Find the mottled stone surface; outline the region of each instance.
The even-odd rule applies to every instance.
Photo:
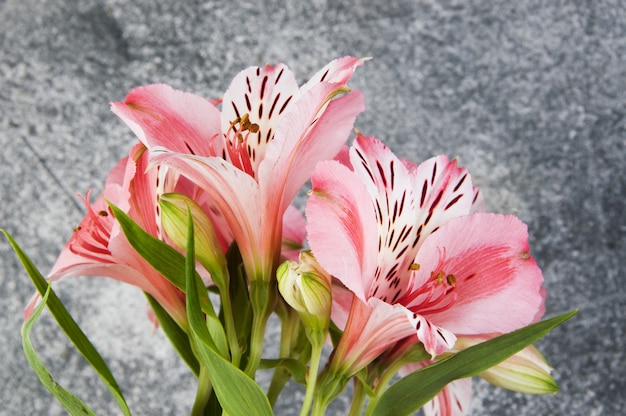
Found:
[[[419,160],[441,153],[459,157],[484,192],[489,210],[516,214],[529,224],[533,254],[544,271],[548,291],[547,316],[580,307],[579,315],[538,344],[555,367],[561,390],[556,396],[536,397],[514,394],[476,382],[472,415],[616,415],[624,413],[626,324],[625,265],[626,123],[626,6],[620,1],[493,2],[377,0],[289,2],[208,1],[154,2],[146,0],[0,0],[0,226],[9,230],[44,271],[48,270],[83,213],[74,192],[100,191],[106,173],[128,150],[135,138],[109,110],[108,101],[121,100],[132,87],[160,81],[209,97],[219,97],[237,71],[254,64],[286,62],[303,81],[329,60],[345,54],[374,57],[356,75],[351,85],[366,94],[367,110],[356,122],[360,131],[380,137],[403,157]],[[195,383],[159,331],[152,333],[145,316],[146,302],[138,290],[100,278],[71,278],[55,286],[60,296],[108,361],[136,414],[187,414],[194,396]],[[0,414],[64,414],[62,409],[37,381],[21,352],[20,334],[23,307],[33,290],[6,241],[0,238]],[[34,344],[60,383],[78,393],[100,414],[117,414],[115,404],[99,381],[46,315],[34,329]],[[295,414],[303,391],[292,385],[282,397],[277,414]],[[345,414],[348,397],[334,404],[332,412]],[[278,333],[274,324],[267,335],[276,343]]]

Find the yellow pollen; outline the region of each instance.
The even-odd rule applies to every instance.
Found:
[[[420,270],[421,267],[420,264],[416,263],[412,263],[409,267],[409,270],[415,271]]]
[[[435,276],[434,280],[436,283],[441,284],[443,281],[445,274],[443,271],[441,271]]]

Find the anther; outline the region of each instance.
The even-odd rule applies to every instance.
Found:
[[[446,280],[448,284],[448,285],[452,286],[456,283],[457,279],[453,274],[449,274],[446,276]]]

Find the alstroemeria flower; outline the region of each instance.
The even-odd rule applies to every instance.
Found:
[[[335,353],[333,365],[335,370],[351,374],[368,364],[381,352],[403,339],[421,342],[433,358],[454,346],[456,335],[472,335],[511,331],[533,322],[543,305],[542,274],[529,253],[526,226],[513,216],[473,213],[478,194],[467,171],[442,155],[417,165],[399,159],[377,139],[359,136],[350,149],[348,165],[333,161],[319,162],[312,176],[312,194],[306,208],[308,237],[312,251],[320,263],[351,292],[352,296],[337,296],[333,307],[344,311],[333,316],[347,316],[344,333]]]
[[[364,110],[362,96],[357,92],[348,93],[338,98],[333,98],[348,91],[345,85],[362,60],[346,57],[332,62],[322,69],[307,83],[299,88],[294,75],[283,65],[248,68],[237,75],[221,101],[221,111],[211,102],[195,95],[178,91],[163,85],[153,85],[133,90],[123,103],[112,103],[112,110],[123,119],[155,156],[153,160],[163,168],[172,168],[193,182],[211,196],[215,209],[223,214],[244,259],[244,265],[251,279],[269,280],[279,259],[284,215],[296,193],[308,179],[316,161],[333,158],[345,143],[358,113]]]
[[[55,280],[70,276],[106,276],[133,285],[150,294],[182,325],[186,325],[185,301],[181,292],[147,263],[130,245],[111,213],[105,201],[109,201],[123,210],[149,233],[156,235],[155,211],[156,171],[144,173],[148,162],[143,145],[137,145],[131,151],[130,156],[123,159],[111,171],[106,180],[103,193],[92,205],[89,191],[83,201],[88,211],[58,258],[47,279]],[[27,308],[27,315],[31,313],[35,300]]]

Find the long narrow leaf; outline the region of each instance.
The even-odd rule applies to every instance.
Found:
[[[47,305],[51,313],[54,318],[73,344],[101,378],[117,403],[119,407],[125,415],[130,415],[130,411],[126,403],[120,388],[105,362],[93,345],[71,316],[54,292],[50,291],[47,300]],[[6,230],[1,230],[13,248],[37,290],[43,297],[48,290],[49,285],[34,264]]]
[[[214,390],[221,405],[226,413],[232,415],[269,416],[273,413],[267,397],[256,382],[231,363],[221,356],[207,328],[201,312],[198,293],[198,287],[202,287],[195,269],[194,243],[193,236],[193,221],[189,213],[189,223],[186,265],[186,274],[187,310],[191,331],[191,336],[197,340],[199,345],[197,351],[202,364],[208,369]]]
[[[557,326],[573,316],[578,311],[573,311],[547,320],[542,321],[471,347],[432,365],[419,370],[401,379],[390,387],[381,397],[374,407],[372,414],[376,416],[393,415],[408,415],[416,411],[430,400],[449,383],[457,379],[471,377],[479,374],[540,339]]]
[[[22,341],[25,357],[41,382],[68,411],[72,415],[96,415],[85,403],[70,392],[58,384],[52,377],[38,357],[32,345],[30,338],[30,333],[35,322],[37,320],[44,308],[51,292],[49,284],[47,289],[40,304],[35,308],[32,314],[24,323],[22,329]]]
[[[189,367],[195,376],[198,377],[199,373],[199,364],[195,356],[191,347],[188,335],[153,297],[145,292],[145,294],[160,324],[162,329],[180,356]]]

